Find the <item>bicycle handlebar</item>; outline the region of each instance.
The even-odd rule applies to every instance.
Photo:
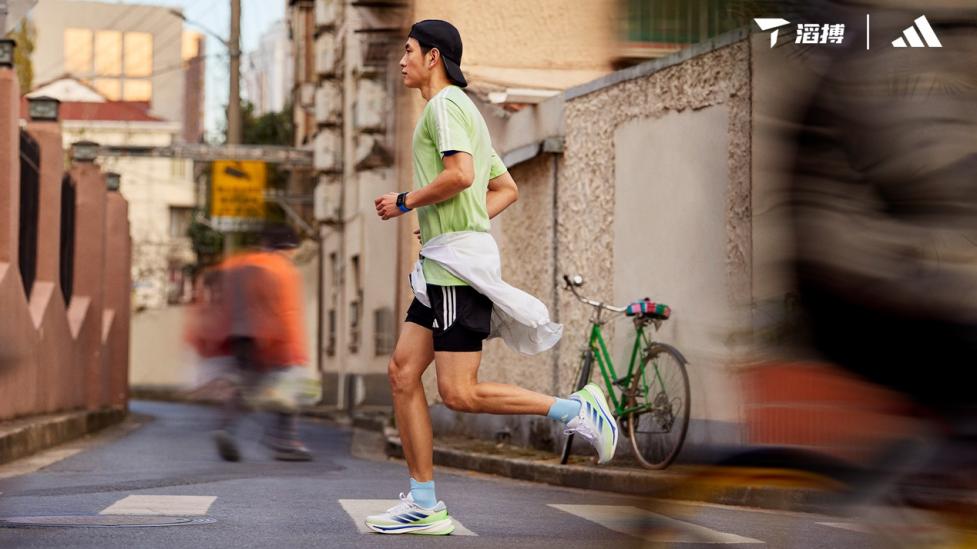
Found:
[[[565,290],[569,290],[575,297],[579,301],[590,306],[616,313],[623,313],[626,311],[626,307],[617,307],[581,296],[577,291],[576,287],[583,284],[582,278],[579,283],[572,282],[568,275],[564,274],[563,277],[565,284]]]

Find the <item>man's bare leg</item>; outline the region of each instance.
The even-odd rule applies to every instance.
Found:
[[[422,375],[434,358],[432,331],[412,322],[405,322],[392,357],[388,367],[388,374],[392,391],[395,417],[410,475],[415,480],[425,482],[433,480],[433,436],[428,406],[421,379]]]
[[[477,373],[481,358],[481,352],[454,352],[440,351],[435,353],[439,393],[448,409],[461,412],[501,414],[523,414],[546,415],[556,400],[555,397],[539,393],[513,385],[490,382],[478,382]]]

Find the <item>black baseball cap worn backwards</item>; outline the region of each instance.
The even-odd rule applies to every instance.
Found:
[[[411,28],[409,37],[416,39],[424,48],[438,48],[448,76],[457,86],[464,87],[468,84],[460,68],[462,53],[462,42],[459,31],[449,22],[441,20],[430,19],[417,22]]]

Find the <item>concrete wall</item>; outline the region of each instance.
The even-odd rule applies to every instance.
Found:
[[[0,175],[0,260],[0,419],[73,409],[126,408],[126,397],[121,381],[128,366],[128,356],[118,351],[127,345],[128,329],[127,296],[130,286],[128,256],[125,252],[129,239],[124,200],[114,193],[107,198],[104,177],[96,164],[77,165],[69,169],[77,190],[74,274],[74,290],[69,304],[64,303],[60,281],[61,179],[64,172],[60,130],[57,123],[29,123],[26,128],[40,145],[40,189],[37,276],[30,295],[26,295],[21,280],[17,255],[18,239],[20,173],[19,154],[19,88],[13,71],[0,68]]]

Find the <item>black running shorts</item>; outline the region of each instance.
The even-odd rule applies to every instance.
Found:
[[[482,350],[482,343],[488,337],[491,327],[492,301],[469,286],[440,286],[428,284],[427,291],[432,307],[426,307],[415,298],[409,307],[405,321],[415,323],[433,331],[434,351],[467,352],[478,352]]]

